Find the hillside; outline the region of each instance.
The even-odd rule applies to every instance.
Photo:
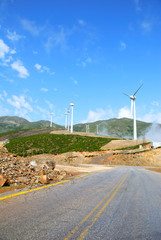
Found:
[[[86,125],[88,124],[89,126],[89,133],[92,133],[97,134],[97,125],[98,127],[98,135],[123,138],[133,138],[133,120],[131,119],[126,118],[118,119],[115,118],[107,120],[102,120],[90,123],[79,124],[75,124],[73,128],[75,132],[86,132]],[[13,131],[24,130],[29,129],[27,130],[38,129],[48,129],[46,132],[46,130],[39,133],[43,133],[58,130],[63,130],[64,128],[63,126],[59,125],[53,123],[53,127],[49,129],[50,123],[50,121],[45,121],[43,120],[34,122],[30,122],[26,119],[14,116],[15,117],[7,116],[3,116],[5,117],[0,117],[0,135],[3,133]],[[142,138],[147,130],[152,124],[141,121],[137,121],[137,129],[138,137]],[[22,135],[23,136],[28,136],[26,134]],[[30,136],[33,133],[29,133]]]
[[[98,126],[98,134],[101,135],[115,137],[133,138],[133,120],[131,119],[126,118],[118,119],[114,118],[114,119],[105,120],[93,122],[91,123],[79,124],[74,125],[74,131],[86,132],[86,125],[88,124],[89,126],[89,132],[96,133],[97,135],[97,124]],[[141,122],[143,121],[137,121],[137,129],[138,137],[142,137],[145,133],[148,127],[149,128],[151,125],[151,123]]]
[[[50,121],[46,121],[42,120],[34,122],[30,122],[27,120],[26,119],[14,116],[2,116],[4,117],[0,117],[0,133],[12,131],[17,130],[29,129],[46,128],[50,126]],[[53,127],[56,131],[58,129],[63,129],[63,127],[59,125],[53,123]]]

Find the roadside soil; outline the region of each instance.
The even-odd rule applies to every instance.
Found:
[[[138,145],[145,143],[151,142],[148,140],[112,140],[112,141],[102,147],[101,150],[113,150],[118,149],[125,148]]]
[[[70,166],[60,165],[56,165],[55,171],[56,170],[64,170],[73,174],[73,175],[83,173],[88,173],[100,171],[106,171],[111,169],[114,167],[110,167],[105,165],[87,164],[81,164],[78,166]]]
[[[161,173],[161,168],[146,168],[147,170],[154,171],[160,173]]]

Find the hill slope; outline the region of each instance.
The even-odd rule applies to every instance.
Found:
[[[41,128],[45,128],[50,126],[50,122],[48,121],[41,120],[41,121],[34,122],[30,122],[27,120],[26,119],[14,116],[2,116],[4,117],[0,117],[0,133],[5,132],[7,132],[17,130],[28,129]],[[59,125],[53,123],[53,128],[58,129],[63,129],[63,127]]]
[[[74,131],[86,132],[86,125],[88,124],[89,126],[89,132],[96,133],[97,135],[97,125],[98,127],[98,134],[101,135],[115,137],[121,137],[132,138],[133,136],[133,120],[131,119],[125,118],[119,119],[113,118],[115,119],[103,120],[91,123],[79,124],[74,125]],[[148,128],[153,124],[144,122],[140,121],[137,121],[137,131],[138,137],[142,137],[145,133]]]

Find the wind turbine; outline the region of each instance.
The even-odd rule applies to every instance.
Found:
[[[70,110],[68,108],[67,112],[68,116],[68,130],[69,132],[70,122]]]
[[[74,104],[72,103],[70,103],[71,111],[71,133],[73,133],[73,110]]]
[[[50,114],[51,116],[50,127],[52,127],[52,116],[54,116],[54,113],[51,112]]]
[[[132,96],[131,94],[131,96],[125,93],[122,93],[127,96],[131,99],[131,114],[133,117],[133,139],[136,140],[137,140],[137,133],[136,118],[136,113],[135,102],[136,98],[135,96],[140,89],[143,85],[143,83]]]
[[[67,129],[67,121],[68,113],[66,108],[65,117],[65,129]]]

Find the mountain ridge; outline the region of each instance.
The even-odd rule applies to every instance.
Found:
[[[0,133],[7,132],[15,130],[31,129],[38,128],[45,128],[50,127],[50,121],[42,120],[37,121],[35,122],[31,122],[27,120],[24,118],[19,117],[15,116],[4,116],[0,117]],[[53,123],[53,128],[57,129],[61,129],[64,128],[60,125]]]
[[[81,123],[75,124],[72,129],[76,132],[86,132],[87,128],[86,130],[87,124],[89,127],[89,131],[87,131],[87,132],[96,134],[97,135],[124,138],[133,138],[133,119],[123,118],[119,119],[115,118],[110,118],[112,119],[105,120],[101,120],[89,123]],[[31,122],[23,118],[15,116],[2,116],[4,117],[0,117],[0,133],[11,132],[9,131],[19,130],[32,129],[36,129],[49,128],[50,126],[50,121],[42,120],[37,121],[35,122]],[[149,123],[137,120],[137,134],[140,139],[140,137],[144,138],[148,129],[152,126],[152,123]],[[53,126],[52,131],[55,130],[63,130],[65,126],[63,126],[53,123]],[[160,126],[161,128],[161,123]]]

